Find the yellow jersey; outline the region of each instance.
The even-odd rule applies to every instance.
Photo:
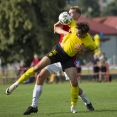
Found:
[[[74,20],[71,20],[73,21],[69,24],[71,32],[72,33],[69,33],[65,36],[63,38],[62,43],[64,51],[71,57],[75,56],[78,52],[78,51],[79,50],[75,49],[75,45],[78,44],[83,44],[86,49],[95,50],[96,49],[96,45],[93,40],[90,34],[88,32],[87,35],[85,38],[79,38],[76,34],[76,29],[77,31],[76,26],[76,24]]]

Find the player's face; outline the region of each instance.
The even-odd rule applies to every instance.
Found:
[[[76,22],[80,16],[80,14],[75,11],[76,10],[71,9],[70,8],[69,13]]]
[[[79,30],[77,28],[76,35],[80,38],[85,38],[87,35],[87,33],[83,33]]]

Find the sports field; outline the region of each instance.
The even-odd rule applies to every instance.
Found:
[[[69,82],[63,82],[65,83],[53,84],[45,84],[43,92],[39,102],[39,109],[38,113],[29,115],[23,115],[23,113],[31,103],[32,99],[32,95],[34,84],[20,85],[11,95],[7,95],[5,94],[5,90],[9,85],[0,86],[0,117],[24,117],[22,116],[31,117],[117,117],[117,82],[112,82],[108,83],[104,82],[100,83],[94,82],[83,82],[79,84],[82,89],[84,89],[85,92],[91,101],[95,109],[95,111],[91,112],[87,111],[87,110],[83,102],[79,99],[77,106],[79,112],[75,114],[71,113],[70,110],[70,87]]]

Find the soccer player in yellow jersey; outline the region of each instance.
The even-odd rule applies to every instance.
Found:
[[[69,26],[71,27],[71,31],[65,36],[62,43],[60,44],[55,45],[51,51],[45,56],[44,56],[38,64],[31,68],[26,71],[18,80],[19,83],[21,83],[25,80],[32,76],[33,75],[37,72],[44,68],[46,66],[53,63],[60,62],[61,62],[62,67],[63,69],[67,74],[70,79],[72,87],[71,90],[71,105],[74,106],[76,105],[78,97],[78,88],[77,73],[76,68],[74,64],[74,56],[80,51],[76,49],[79,44],[83,44],[83,46],[87,49],[81,52],[86,53],[84,52],[88,50],[88,51],[90,50],[92,51],[96,49],[96,46],[91,37],[88,33],[89,29],[89,25],[85,22],[75,24],[74,19]],[[6,93],[12,92],[15,88],[8,88]],[[67,43],[68,45],[65,44]]]
[[[72,21],[69,25],[71,28],[70,32],[65,36],[64,36],[61,46],[65,47],[64,48],[64,51],[70,56],[72,57],[76,55],[77,52],[78,54],[78,51],[75,47],[74,49],[75,44],[77,47],[77,44],[83,44],[83,45],[86,49],[95,50],[96,47],[93,40],[92,39],[92,38],[89,33],[86,33],[84,32],[89,30],[88,24],[86,22],[82,23],[77,23],[77,26],[74,20],[72,20]],[[81,28],[81,30],[78,29]]]
[[[41,70],[41,71],[38,75],[36,79],[36,82],[34,87],[32,99],[32,103],[31,106],[29,106],[27,110],[22,114],[26,115],[30,115],[29,114],[38,112],[38,102],[40,97],[43,90],[43,86],[45,79],[49,77],[50,75],[58,73],[60,71],[62,71],[62,67],[60,62],[58,62],[47,66]],[[83,100],[84,103],[89,111],[93,111],[94,109],[90,101],[83,90],[80,87],[78,93],[79,91],[78,97],[82,100]],[[77,6],[71,6],[69,12],[69,13],[75,21],[76,22],[77,22],[79,17],[80,17],[81,13],[81,9]],[[58,26],[59,29],[58,30],[57,28],[57,24],[55,24],[54,27],[56,27],[56,32],[59,30],[60,33],[60,29],[60,27],[62,31],[63,31],[60,37],[59,43],[61,43],[63,39],[64,35],[66,35],[69,31],[70,27],[66,25],[62,25],[62,28],[60,23],[60,26]],[[9,92],[9,93],[7,91],[7,94],[11,94],[12,90],[13,91],[12,89],[15,89],[12,87],[16,87],[19,86],[20,83],[17,81],[14,83],[8,88]],[[71,112],[76,113],[77,111],[76,107],[72,106],[71,107]],[[83,45],[80,44],[77,48],[78,50],[79,48],[81,52],[84,48]],[[69,79],[65,72],[64,72],[66,80],[67,79]],[[74,60],[76,60],[75,58],[77,57],[75,57]]]

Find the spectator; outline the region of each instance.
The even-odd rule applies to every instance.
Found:
[[[99,60],[97,54],[94,54],[92,61],[88,64],[91,65],[93,65],[93,79],[94,81],[98,81],[99,79]]]
[[[100,66],[99,80],[101,83],[102,79],[102,75],[106,76],[105,77],[105,81],[107,81],[107,73],[106,75],[107,70],[106,65],[107,67],[107,58],[105,57],[105,53],[101,53],[100,58],[99,56]]]
[[[34,59],[32,61],[30,66],[32,67],[36,65],[37,63],[38,65],[38,61],[39,63],[41,59],[39,58],[37,54],[34,54]],[[35,73],[35,76],[30,78],[22,83],[26,84],[34,82],[34,78],[36,78],[38,74],[39,73]]]
[[[34,54],[34,58],[32,62],[31,63],[31,67],[32,67],[38,64],[40,61],[41,60],[37,54]],[[38,73],[35,73],[35,79],[37,77]]]
[[[31,63],[31,67],[32,67],[36,65],[37,65],[38,61],[39,63],[41,59],[39,58],[37,54],[34,54],[34,58],[32,62]]]
[[[25,68],[25,64],[24,61],[22,61],[18,64],[20,65],[17,67],[17,77],[19,77],[27,70],[23,68]]]

